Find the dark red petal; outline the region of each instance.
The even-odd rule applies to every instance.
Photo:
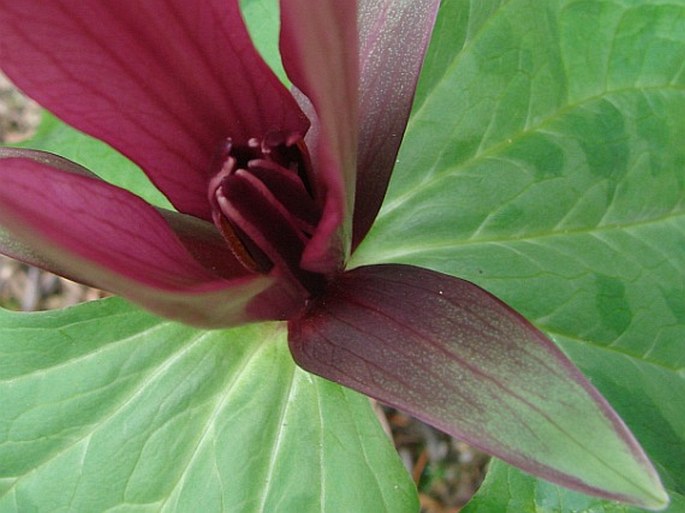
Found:
[[[641,448],[615,412],[554,344],[518,314],[491,295],[471,283],[431,271],[403,265],[384,265],[358,268],[340,275],[301,318],[289,322],[289,344],[295,360],[305,369],[355,389],[411,413],[445,431],[530,472],[569,487],[594,494],[653,507],[665,504],[666,497],[657,475]]]
[[[219,258],[222,240],[211,224],[196,218],[170,212],[161,213],[136,196],[93,177],[77,165],[53,155],[25,150],[1,149],[0,157],[0,225],[14,235],[0,234],[0,251],[75,279],[119,294],[159,314],[193,324],[214,327],[231,326],[255,320],[283,318],[283,313],[300,307],[302,300],[269,277],[248,274],[226,248],[224,261]]]
[[[359,244],[370,228],[377,214],[385,194],[409,115],[419,75],[440,3],[440,0],[358,0],[360,41],[360,114],[359,140],[354,219],[353,249]]]
[[[314,165],[316,192],[324,198],[322,219],[303,256],[302,266],[310,271],[328,273],[341,268],[350,251],[356,165],[358,114],[358,70],[356,2],[351,0],[281,0],[282,33],[280,43],[284,66],[291,80],[311,101],[317,116],[317,128],[307,139]]]
[[[211,220],[206,189],[213,157],[221,141],[228,137],[239,143],[276,129],[303,134],[309,125],[292,97],[256,53],[241,19],[237,0],[121,0],[114,2],[85,2],[81,0],[22,0],[0,2],[0,66],[21,89],[59,117],[75,127],[107,142],[137,163],[180,211]]]

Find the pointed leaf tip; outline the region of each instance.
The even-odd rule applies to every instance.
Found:
[[[340,276],[304,316],[289,323],[289,345],[294,358],[303,368],[360,391],[406,411],[435,426],[529,472],[572,489],[657,510],[669,500],[652,465],[626,426],[601,396],[554,344],[522,317],[493,296],[469,282],[423,269],[401,265],[359,267]]]

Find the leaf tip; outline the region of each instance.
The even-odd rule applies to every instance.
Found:
[[[658,476],[654,476],[653,486],[648,489],[643,488],[639,491],[642,492],[638,498],[636,495],[636,504],[646,509],[653,511],[661,511],[667,508],[670,503],[670,498],[659,479]]]

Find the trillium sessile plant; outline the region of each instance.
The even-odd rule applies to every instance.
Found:
[[[583,492],[656,510],[669,501],[649,460],[619,416],[555,345],[514,310],[472,283],[426,269],[392,263],[348,269],[349,258],[367,234],[381,206],[410,111],[418,76],[440,2],[436,0],[281,0],[281,58],[294,89],[288,91],[253,48],[236,0],[120,2],[60,0],[1,1],[0,6],[0,68],[27,94],[71,126],[105,142],[136,163],[176,209],[157,208],[73,162],[53,154],[25,149],[0,148],[0,248],[3,253],[120,295],[161,316],[203,328],[226,328],[263,321],[287,322],[289,348],[295,361],[304,369],[388,403],[533,474]]]

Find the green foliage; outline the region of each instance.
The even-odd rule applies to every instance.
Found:
[[[685,512],[685,414],[675,398],[685,397],[685,145],[685,2],[681,0],[444,0],[415,108],[384,207],[370,235],[354,257],[353,264],[395,262],[417,264],[475,281],[517,308],[557,341],[610,401],[652,457],[672,497],[671,513]],[[27,315],[0,312],[0,511],[252,511],[413,512],[418,508],[412,486],[364,398],[295,369],[289,357],[282,328],[274,324],[223,331],[203,332],[154,318],[116,299],[57,312]],[[638,511],[557,488],[497,462],[468,513],[625,513]],[[169,205],[134,166],[103,144],[76,133],[49,116],[28,146],[56,151],[158,205]],[[277,67],[274,0],[243,0],[247,18],[267,62]]]
[[[153,317],[115,298],[42,315],[0,312],[0,397],[4,398],[0,424],[0,512],[105,511],[147,512],[290,511],[318,513],[322,511],[411,511],[417,508],[413,486],[365,397],[299,370],[290,359],[282,324],[267,324],[222,331],[201,331]]]

